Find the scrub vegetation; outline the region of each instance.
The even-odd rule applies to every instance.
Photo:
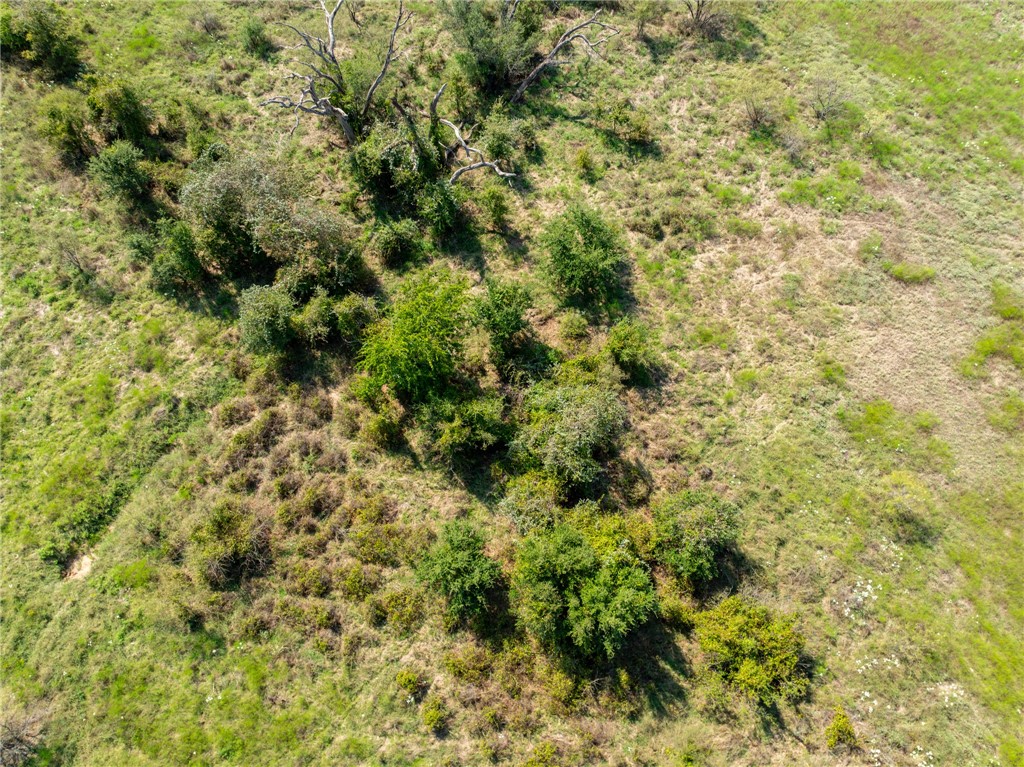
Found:
[[[1023,6],[1010,2],[947,3],[504,0],[240,2],[0,0],[4,146],[0,582],[0,765],[814,765],[1020,767],[1024,762],[1024,236]]]

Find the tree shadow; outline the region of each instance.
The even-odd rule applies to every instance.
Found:
[[[656,37],[645,34],[640,37],[640,41],[647,51],[651,59],[652,63],[659,64],[667,57],[671,55],[679,46],[681,41],[678,36],[669,35]]]
[[[658,719],[670,716],[675,706],[686,701],[686,690],[679,681],[692,675],[692,669],[677,644],[675,634],[659,620],[651,620],[636,631],[622,655],[622,665],[640,688],[648,708]]]

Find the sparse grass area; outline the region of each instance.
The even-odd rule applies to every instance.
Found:
[[[684,5],[606,7],[601,17],[621,30],[595,58],[546,74],[519,104],[495,109],[437,4],[416,2],[385,90],[424,115],[441,82],[449,82],[441,107],[518,174],[508,181],[466,174],[454,198],[407,201],[364,190],[334,127],[273,110],[258,103],[280,90],[292,37],[279,22],[317,29],[320,10],[277,3],[116,3],[65,5],[86,72],[57,84],[32,62],[4,62],[2,529],[0,707],[37,752],[27,765],[445,764],[1024,765],[1024,651],[1024,272],[1019,264],[1024,167],[1018,4],[734,3],[707,33],[694,32]],[[160,219],[191,221],[179,202],[203,152],[220,143],[286,175],[288,193],[260,196],[230,233],[195,226],[198,270],[153,287],[169,257],[189,250]],[[370,87],[396,8],[371,2],[340,13],[338,27],[352,81]],[[142,99],[143,134],[91,174],[87,158],[126,136],[88,105],[94,77],[128,81]],[[541,49],[584,11],[562,3],[533,32],[526,2],[499,52],[511,57],[520,38]],[[293,258],[277,279],[302,306],[249,306],[261,288],[259,251]],[[321,293],[322,238],[286,239],[314,218],[347,258],[331,264],[346,284]],[[570,546],[523,574],[522,551],[544,548],[554,526],[575,531]],[[240,238],[248,265],[235,273],[207,257],[222,235]],[[838,104],[819,117],[814,104],[823,79],[840,83]],[[423,336],[412,352],[389,329],[404,323]],[[599,284],[574,271],[582,252]]]

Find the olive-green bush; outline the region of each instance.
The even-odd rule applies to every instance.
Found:
[[[625,251],[618,233],[596,211],[577,205],[550,221],[543,232],[542,241],[548,252],[547,272],[553,290],[565,303],[586,305],[614,299],[621,289],[625,257]]]
[[[800,698],[808,690],[809,678],[803,663],[804,637],[795,629],[795,617],[776,614],[739,596],[731,596],[714,608],[699,614],[696,621],[696,635],[709,669],[734,688],[766,706]]]
[[[738,509],[709,491],[699,490],[687,490],[664,499],[653,508],[657,534],[657,555],[673,572],[676,576],[692,585],[699,585],[714,579],[718,573],[718,558],[735,543],[738,532]]]
[[[254,286],[243,291],[239,298],[239,325],[242,343],[249,351],[259,354],[269,354],[283,351],[294,337],[292,318],[295,310],[294,301],[290,295],[279,286]]]
[[[136,206],[147,194],[151,177],[141,164],[143,157],[142,151],[128,141],[117,141],[93,158],[89,164],[89,173],[111,196],[130,206]]]
[[[446,267],[425,268],[408,276],[400,288],[387,315],[368,328],[366,340],[360,352],[360,366],[382,385],[386,385],[398,396],[413,400],[422,400],[431,392],[443,389],[461,363],[468,316],[468,303],[466,282]]]
[[[416,571],[420,580],[445,597],[447,614],[454,623],[474,620],[484,614],[488,607],[489,596],[500,581],[500,569],[497,563],[484,554],[484,537],[469,523],[460,519],[444,524],[439,538],[424,557]]]
[[[657,611],[657,601],[649,573],[640,561],[623,548],[600,559],[581,534],[570,527],[559,526],[549,531],[539,531],[525,539],[519,551],[512,580],[513,599],[521,624],[549,649],[589,660],[612,660],[622,648],[630,632],[648,620]]]

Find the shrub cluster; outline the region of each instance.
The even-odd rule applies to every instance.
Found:
[[[596,211],[580,206],[573,206],[565,213],[552,220],[547,226],[542,237],[549,256],[548,271],[554,291],[568,304],[590,304],[613,300],[621,288],[621,275],[625,262],[625,253],[618,234]]]
[[[433,589],[445,596],[448,617],[454,624],[480,618],[487,609],[489,592],[495,588],[500,578],[500,567],[484,553],[484,539],[478,531],[467,522],[457,520],[446,524],[442,529],[439,539],[423,559],[418,569],[418,577]]]

